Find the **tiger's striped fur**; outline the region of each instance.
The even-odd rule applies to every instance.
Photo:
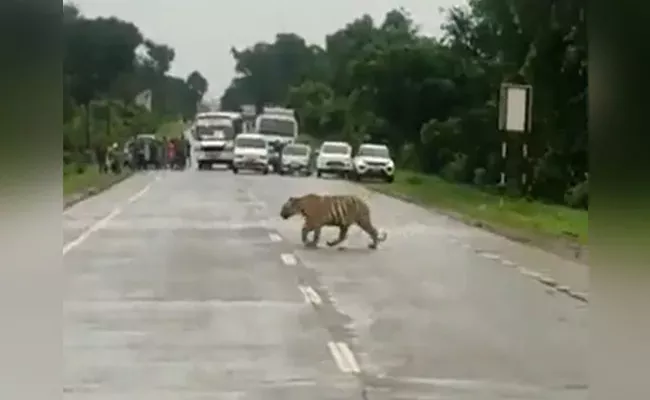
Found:
[[[373,242],[368,245],[372,249],[377,249],[379,242],[386,241],[387,235],[384,231],[381,235],[372,223],[368,204],[359,197],[352,195],[319,195],[311,193],[300,197],[290,197],[281,208],[280,217],[287,219],[297,214],[301,214],[305,218],[301,233],[303,243],[309,247],[316,247],[319,241],[322,227],[331,226],[339,228],[339,235],[336,240],[328,241],[327,245],[331,247],[342,243],[347,237],[348,231],[351,226],[356,224],[370,236]],[[314,232],[312,241],[308,241],[308,232]]]

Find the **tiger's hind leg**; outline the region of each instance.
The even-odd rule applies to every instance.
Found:
[[[339,229],[339,235],[337,239],[332,241],[328,241],[327,244],[330,248],[331,247],[335,246],[343,242],[347,237],[349,226],[345,225],[347,226],[340,226]]]
[[[367,246],[371,249],[377,249],[379,243],[386,240],[387,236],[387,233],[380,234],[374,226],[369,218],[365,218],[357,221],[357,225],[368,234],[371,238],[372,242]]]

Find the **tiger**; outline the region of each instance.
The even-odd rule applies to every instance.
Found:
[[[372,241],[368,246],[371,250],[377,249],[379,243],[387,240],[387,233],[378,231],[371,221],[370,209],[367,203],[359,197],[352,195],[319,195],[311,193],[298,197],[290,197],[283,205],[280,212],[280,217],[286,220],[297,214],[302,214],[304,222],[301,232],[302,243],[307,247],[318,247],[322,227],[331,226],[339,228],[339,235],[337,239],[325,243],[330,247],[336,246],[346,240],[350,226],[356,224],[369,235]],[[309,242],[308,234],[313,231],[313,239]]]

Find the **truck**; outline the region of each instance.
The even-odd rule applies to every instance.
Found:
[[[264,107],[262,113],[258,115],[255,121],[255,132],[263,136],[269,143],[272,150],[270,164],[272,165],[274,172],[279,172],[281,165],[281,152],[283,147],[290,143],[294,143],[299,134],[299,125],[294,110],[280,107]]]

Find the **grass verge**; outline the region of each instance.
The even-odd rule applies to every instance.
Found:
[[[182,120],[176,121],[170,121],[165,123],[161,125],[156,134],[156,136],[160,138],[164,137],[171,138],[178,138],[182,137],[185,126]]]
[[[82,172],[78,172],[71,169],[64,171],[63,180],[63,192],[64,202],[74,197],[83,197],[93,193],[107,189],[107,188],[131,175],[131,171],[125,169],[120,175],[108,174],[100,174],[96,166],[91,165]]]
[[[389,185],[370,183],[365,186],[383,193],[405,198],[422,205],[430,206],[474,225],[486,226],[499,233],[505,230],[509,233],[505,236],[519,235],[533,242],[535,237],[556,238],[573,241],[581,245],[587,245],[588,225],[588,212],[561,206],[505,198],[501,207],[499,196],[483,192],[468,186],[452,184],[434,176],[405,171],[396,175],[394,183]]]

